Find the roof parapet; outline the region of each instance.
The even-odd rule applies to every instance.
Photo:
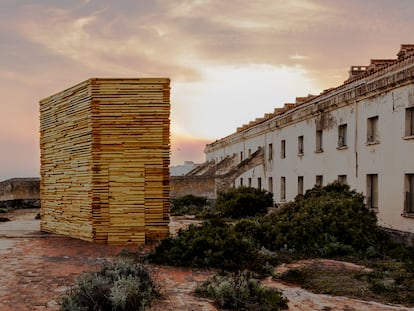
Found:
[[[407,57],[414,55],[414,44],[401,44],[400,50],[397,54],[398,58],[398,60],[401,60]]]

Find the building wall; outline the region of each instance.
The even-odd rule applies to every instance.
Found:
[[[91,79],[40,101],[40,114],[41,128],[40,135],[41,157],[41,230],[96,242],[112,244],[142,244],[149,240],[161,239],[168,235],[169,186],[169,115],[170,111],[169,96],[169,79],[147,78],[149,79]]]
[[[410,57],[397,61],[383,69],[366,74],[359,79],[353,79],[336,88],[298,104],[241,128],[236,132],[205,147],[206,159],[213,159],[235,153],[246,152],[246,148],[264,147],[265,162],[241,174],[235,179],[235,186],[246,185],[250,177],[253,187],[258,187],[258,179],[261,178],[261,187],[274,193],[274,202],[279,203],[293,200],[298,193],[298,177],[303,178],[303,190],[312,188],[315,184],[317,175],[323,176],[323,185],[336,180],[342,175],[346,177],[346,183],[368,197],[367,174],[376,174],[378,178],[378,207],[374,209],[381,225],[390,229],[414,233],[414,214],[404,212],[405,196],[405,174],[414,174],[414,137],[405,137],[406,117],[406,107],[414,107],[414,57]],[[346,146],[339,147],[339,127],[347,124],[347,139]],[[368,142],[368,124],[372,124],[377,116],[377,134],[372,142]],[[322,151],[316,148],[316,132],[322,130]],[[286,177],[286,199],[281,198],[281,177]],[[303,154],[298,153],[298,136],[303,136]],[[286,158],[281,157],[281,140],[286,142]]]

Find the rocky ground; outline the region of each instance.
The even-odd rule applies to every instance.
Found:
[[[120,247],[101,245],[39,232],[39,220],[35,220],[38,209],[16,210],[8,215],[1,215],[12,219],[8,222],[0,223],[0,310],[5,311],[44,310],[49,311],[58,310],[59,299],[64,292],[82,272],[91,270],[120,252],[124,248]],[[174,268],[170,267],[151,266],[150,268],[161,289],[164,297],[153,305],[152,311],[164,310],[203,311],[217,310],[210,301],[196,297],[191,294],[197,283],[204,280],[215,273],[210,271]],[[296,286],[280,283],[269,278],[264,281],[266,285],[280,289],[289,300],[289,310],[308,311],[318,310],[325,311],[336,310],[357,311],[414,310],[413,308],[407,308],[357,300],[344,297],[336,297],[312,294]],[[344,269],[363,269],[364,267],[333,261],[320,261],[321,264],[332,265],[337,265]],[[172,223],[173,231],[192,222],[189,219],[174,219]],[[296,267],[307,264],[307,262],[299,262],[292,267]],[[289,269],[288,265],[277,269]]]

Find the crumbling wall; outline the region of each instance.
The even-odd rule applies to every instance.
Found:
[[[215,199],[216,187],[216,182],[214,176],[171,176],[171,198],[173,199],[181,197],[190,194],[205,197],[209,199]]]
[[[19,200],[38,200],[40,197],[40,178],[14,178],[0,182],[0,201]]]

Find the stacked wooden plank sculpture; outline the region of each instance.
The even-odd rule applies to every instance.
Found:
[[[132,244],[143,244],[151,240],[158,240],[168,236],[169,190],[170,121],[170,81],[166,78],[120,79],[103,79],[93,78],[40,101],[41,190],[41,230],[90,241],[117,245]]]

